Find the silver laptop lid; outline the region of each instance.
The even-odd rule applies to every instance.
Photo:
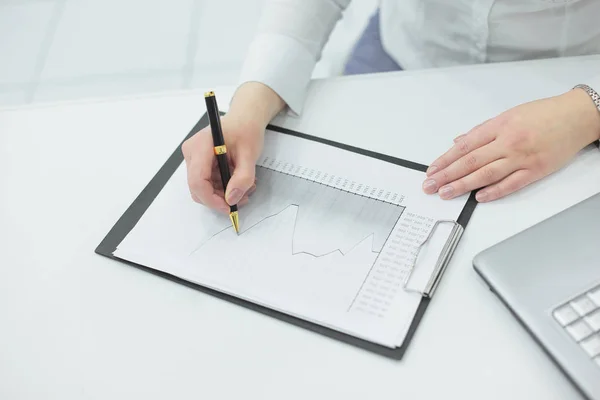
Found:
[[[597,357],[588,355],[581,343],[573,339],[565,325],[556,320],[554,314],[559,308],[585,295],[587,300],[588,294],[600,287],[600,194],[597,194],[542,222],[478,254],[473,261],[474,267],[491,288],[577,386],[587,397],[600,400],[600,362]],[[591,333],[600,337],[600,331]]]

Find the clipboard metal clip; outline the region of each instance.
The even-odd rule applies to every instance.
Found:
[[[437,220],[422,243],[419,244],[417,251],[409,271],[404,280],[403,287],[405,291],[418,293],[424,297],[431,298],[439,282],[462,235],[464,228],[454,220]],[[448,240],[446,242],[437,260],[435,267],[423,289],[418,289],[409,287],[409,283],[415,269],[421,250],[433,236],[436,229],[441,223],[452,223],[453,227]]]

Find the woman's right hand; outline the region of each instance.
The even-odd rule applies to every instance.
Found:
[[[243,205],[255,187],[255,165],[262,151],[265,129],[270,120],[283,108],[284,103],[272,90],[262,84],[253,82],[242,85],[235,94],[228,113],[220,119],[232,174],[225,193],[223,188],[216,158],[214,154],[214,147],[210,127],[204,128],[183,143],[182,150],[187,168],[187,176],[189,189],[193,200],[215,210],[228,214],[230,205]]]
[[[262,149],[264,133],[264,128],[249,121],[241,120],[232,115],[225,115],[221,121],[229,162],[229,167],[232,172],[231,178],[227,187],[227,193],[224,193],[218,166],[214,151],[214,145],[209,125],[198,132],[183,144],[182,149],[187,168],[188,185],[193,200],[197,202],[224,213],[229,213],[229,205],[235,205],[247,200],[247,196],[253,189],[255,181],[255,166]]]

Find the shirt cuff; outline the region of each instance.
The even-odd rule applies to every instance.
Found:
[[[307,87],[316,63],[314,56],[298,41],[284,35],[272,34],[260,34],[254,39],[249,48],[240,77],[240,84],[253,81],[262,83],[269,87],[283,99],[293,114],[297,115],[301,113],[304,103]]]

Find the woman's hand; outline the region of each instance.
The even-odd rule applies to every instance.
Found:
[[[211,133],[210,127],[206,127],[184,142],[182,149],[187,168],[188,185],[193,200],[206,206],[224,213],[229,213],[229,205],[243,204],[254,189],[255,179],[255,165],[261,153],[265,128],[257,124],[239,119],[232,115],[227,115],[221,118],[221,124],[226,143],[232,176],[227,186],[227,193],[225,193],[223,187],[216,157],[214,155],[214,145]]]
[[[209,126],[203,129],[184,142],[182,149],[187,168],[188,185],[193,200],[215,210],[228,214],[230,205],[243,205],[255,187],[255,165],[262,151],[265,128],[269,122],[285,105],[282,99],[268,87],[260,83],[250,82],[239,87],[233,99],[228,113],[220,119],[232,175],[225,192],[222,183],[214,150],[214,145]]]
[[[515,107],[476,127],[466,134],[456,138],[454,146],[444,154],[433,162],[427,171],[427,177],[423,184],[423,190],[429,194],[437,192],[442,199],[450,199],[476,189],[483,188],[476,195],[477,201],[486,202],[506,196],[554,172],[563,166],[583,148],[600,137],[600,113],[585,91],[578,88],[562,95],[528,103]]]

